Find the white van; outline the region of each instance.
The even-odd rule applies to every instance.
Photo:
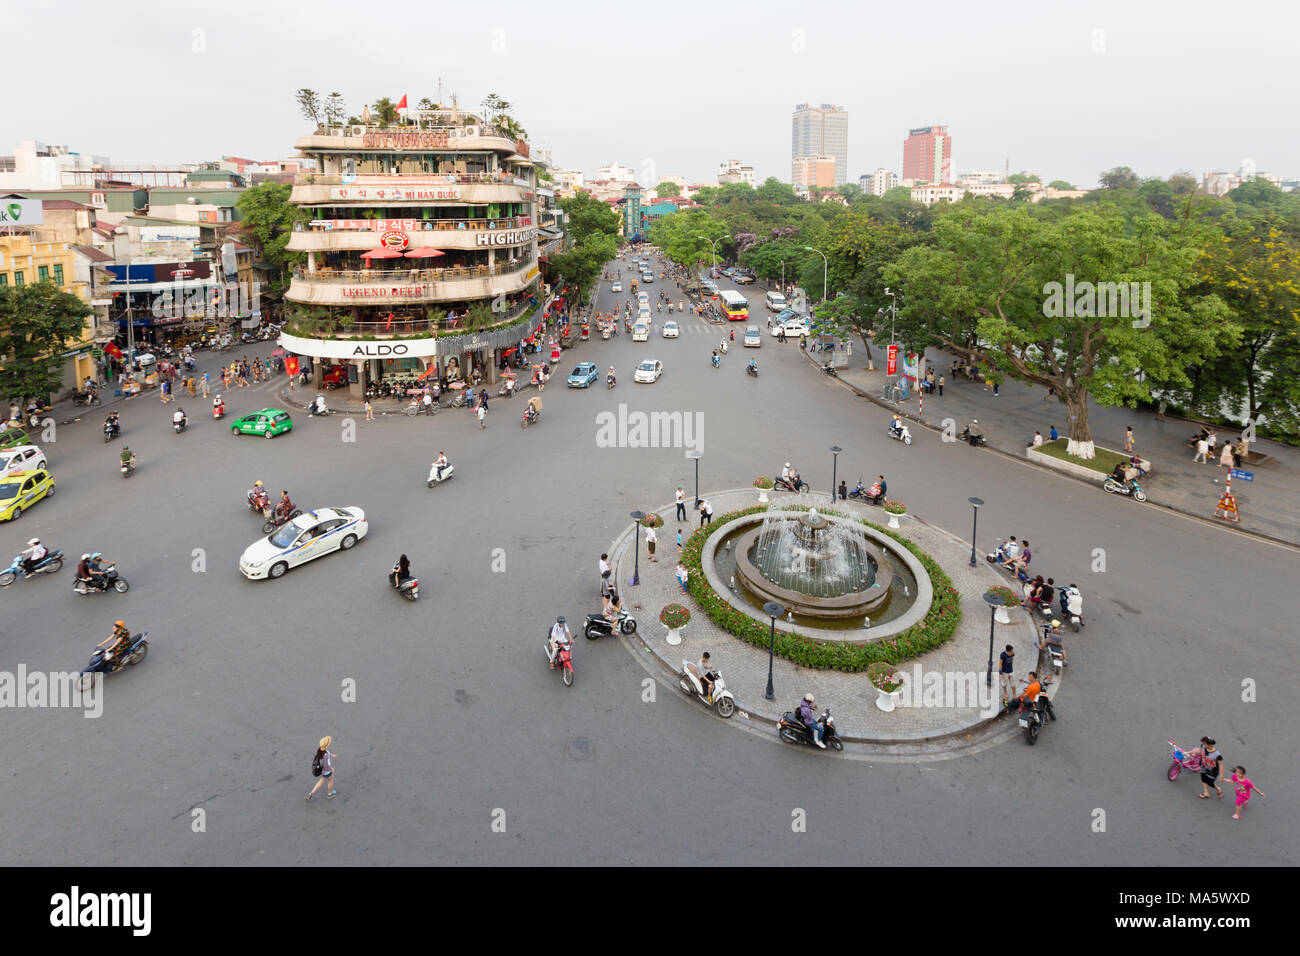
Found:
[[[648,325],[652,324],[652,316],[648,307],[643,306],[638,310],[637,323],[642,323]]]
[[[765,300],[766,306],[770,312],[779,312],[789,307],[783,294],[773,291],[766,292]]]

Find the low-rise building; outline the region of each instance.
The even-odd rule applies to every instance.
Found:
[[[717,175],[717,181],[720,186],[733,183],[744,183],[752,187],[754,183],[754,171],[752,165],[744,163],[740,160],[732,159],[721,162]],[[832,166],[835,159],[831,158]]]

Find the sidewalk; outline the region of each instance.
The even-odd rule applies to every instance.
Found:
[[[953,356],[941,351],[929,350],[926,359],[946,379],[944,395],[924,395],[924,416],[917,415],[918,395],[914,390],[908,399],[896,405],[881,398],[887,377],[882,370],[868,371],[859,366],[838,369],[838,379],[884,409],[898,409],[907,418],[941,430],[943,419],[952,418],[959,430],[974,417],[981,422],[990,448],[1022,459],[1036,430],[1047,440],[1053,424],[1064,438],[1068,433],[1066,408],[1055,399],[1047,400],[1045,390],[1009,379],[1003,382],[996,397],[981,384],[947,375]],[[1141,482],[1150,502],[1211,521],[1229,469],[1192,462],[1194,450],[1185,444],[1200,424],[1170,416],[1167,422],[1157,422],[1153,411],[1124,408],[1103,408],[1090,401],[1088,415],[1094,441],[1100,446],[1123,452],[1126,426],[1134,429],[1136,452],[1153,463],[1152,474]],[[1243,470],[1253,473],[1255,481],[1233,480],[1232,488],[1241,516],[1239,529],[1300,545],[1300,449],[1261,439],[1250,446],[1250,463],[1243,463]],[[1238,433],[1225,428],[1220,433],[1220,442],[1232,439]],[[1102,475],[1095,480],[1100,490]]]
[[[978,707],[904,706],[901,700],[893,713],[882,712],[875,705],[877,693],[865,674],[808,669],[777,656],[773,669],[776,700],[765,700],[769,653],[719,629],[688,595],[683,595],[674,574],[677,562],[675,508],[671,504],[656,511],[666,522],[658,530],[659,560],[649,563],[642,541],[640,552],[640,585],[632,587],[635,526],[629,526],[611,546],[620,595],[639,623],[633,639],[672,674],[680,674],[682,660],[697,661],[702,651],[709,651],[737,703],[736,719],[774,728],[782,713],[793,708],[804,693],[815,693],[819,708],[829,704],[840,734],[846,741],[876,744],[918,743],[963,735],[999,719],[982,716]],[[969,544],[910,515],[903,519],[901,532],[936,559],[961,595],[962,623],[947,644],[899,667],[910,682],[917,663],[927,672],[954,674],[975,673],[982,689],[987,671],[990,610],[981,597],[988,586],[1009,581],[981,560],[976,568],[969,567]],[[1032,645],[1038,632],[1026,611],[1011,608],[1011,624],[996,626],[995,657],[1008,642],[1016,647],[1018,679],[1035,666],[1039,655]],[[657,615],[666,604],[683,602],[693,613],[678,646],[669,646]],[[715,517],[758,503],[755,489],[737,489],[705,495],[715,508]],[[885,521],[881,509],[850,501],[836,502],[835,511],[858,515],[880,525]],[[774,510],[785,504],[813,504],[803,496],[773,491],[768,493]],[[698,515],[691,511],[692,521],[680,524],[684,542],[698,527]],[[999,692],[995,672],[994,695]],[[598,587],[593,570],[592,588]]]

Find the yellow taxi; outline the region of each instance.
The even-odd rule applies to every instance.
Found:
[[[26,510],[43,498],[54,495],[55,483],[51,475],[43,468],[13,473],[0,479],[0,520],[16,520]]]

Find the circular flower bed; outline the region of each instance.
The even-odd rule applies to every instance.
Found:
[[[775,635],[775,654],[802,666],[859,673],[878,660],[894,664],[911,659],[942,645],[955,633],[961,618],[960,595],[942,568],[928,555],[906,538],[874,523],[858,519],[864,525],[890,537],[916,557],[930,578],[933,589],[933,601],[925,619],[893,638],[874,643],[821,642],[799,634],[778,630]],[[760,622],[737,609],[713,590],[703,572],[701,560],[704,545],[709,536],[736,518],[769,511],[767,506],[756,506],[716,516],[717,520],[694,532],[684,546],[682,559],[689,571],[688,591],[711,621],[723,630],[764,650],[769,646],[769,624]],[[853,516],[825,510],[821,513],[853,519]],[[808,510],[798,507],[787,510]]]
[[[883,661],[878,661],[868,666],[867,671],[868,678],[876,688],[887,693],[891,693],[897,690],[902,686],[903,680],[902,675],[897,672],[893,664]]]
[[[764,490],[770,490],[775,486],[771,478],[763,477],[757,477],[753,482],[754,487]]]
[[[1020,598],[1012,589],[1003,585],[996,585],[989,588],[987,593],[992,594],[999,598],[1004,606],[1014,606],[1020,604]]]
[[[664,523],[664,519],[656,513],[650,511],[641,521],[642,526],[652,528],[661,527]]]
[[[899,501],[891,500],[886,500],[883,504],[884,511],[889,514],[902,515],[906,513],[906,509],[905,504]]]
[[[678,629],[684,626],[689,622],[691,615],[689,610],[681,604],[673,603],[662,608],[659,617],[660,623],[671,629]]]

